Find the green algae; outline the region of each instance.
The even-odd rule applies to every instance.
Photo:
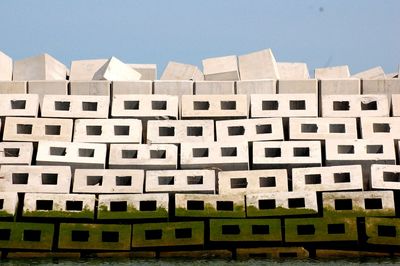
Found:
[[[14,217],[14,214],[6,211],[4,210],[0,210],[0,217],[4,218],[9,217]]]
[[[386,245],[395,245],[400,246],[400,218],[382,218],[368,217],[365,219],[366,233],[368,237],[367,243],[371,244]],[[390,234],[380,235],[379,231],[379,227],[387,227],[394,228],[394,235]]]
[[[393,209],[386,209],[370,210],[366,210],[362,208],[357,207],[353,207],[352,210],[335,210],[334,208],[326,207],[324,208],[323,209],[323,217],[358,217],[379,216],[389,216],[387,217],[395,216],[395,210]]]
[[[108,207],[105,205],[101,205],[98,207],[98,211],[97,218],[106,220],[107,219],[151,219],[168,218],[168,210],[164,208],[160,208],[160,207],[153,211],[141,211],[137,209],[132,205],[128,205],[126,211],[109,211]]]
[[[279,216],[300,215],[306,215],[315,214],[319,213],[316,210],[304,208],[287,208],[279,207],[272,209],[265,209],[267,210],[261,209],[261,210],[253,206],[248,206],[246,210],[247,214],[248,217],[275,216]]]
[[[188,210],[184,208],[176,208],[175,211],[175,216],[180,217],[217,217],[228,218],[226,217],[235,218],[244,218],[246,215],[244,205],[234,204],[233,209],[232,211],[224,210],[217,210],[212,204],[206,203],[203,210]]]
[[[85,219],[94,219],[94,213],[92,210],[84,208],[82,211],[58,211],[52,210],[44,211],[40,210],[32,211],[25,211],[23,214],[24,217],[33,217],[54,218],[64,218]]]

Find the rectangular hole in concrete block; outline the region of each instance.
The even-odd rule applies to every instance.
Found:
[[[274,199],[261,199],[263,200],[258,200],[258,208],[261,210],[277,209],[276,208],[276,200]]]
[[[83,201],[75,201],[67,200],[66,203],[66,210],[69,211],[82,211],[83,209]]]
[[[207,101],[194,101],[193,104],[193,109],[196,110],[209,110],[210,106],[210,103]]]
[[[167,101],[153,101],[151,102],[152,108],[152,110],[167,110]]]
[[[252,234],[255,235],[266,235],[270,233],[269,226],[270,225],[252,225]]]
[[[221,156],[224,157],[233,157],[237,156],[237,148],[235,147],[222,147],[221,150]]]
[[[65,156],[66,154],[66,148],[64,147],[50,147],[50,155],[55,156]]]
[[[103,176],[87,176],[86,179],[87,186],[102,186],[103,178]]]
[[[294,258],[298,257],[298,254],[295,252],[279,252],[278,254],[279,258]]]
[[[136,150],[122,150],[122,158],[127,159],[127,158],[132,159],[136,159],[137,157],[138,151]]]
[[[276,180],[275,176],[271,176],[269,177],[259,177],[259,186],[262,187],[276,187]]]
[[[116,186],[131,186],[132,184],[132,176],[116,176]]]
[[[232,127],[228,127],[228,135],[231,136],[235,136],[244,135],[245,133],[245,128],[242,126],[230,126]]]
[[[240,233],[240,229],[239,225],[222,225],[222,234],[225,235],[239,235]]]
[[[110,204],[110,211],[113,212],[126,212],[127,210],[127,201],[111,201]]]
[[[304,208],[305,206],[305,199],[303,198],[289,198],[288,201],[288,208]]]
[[[119,242],[119,232],[115,231],[103,231],[102,234],[102,242],[110,242],[115,243]]]
[[[344,172],[342,173],[334,173],[334,183],[349,183],[350,181],[350,173],[348,172]]]
[[[236,110],[236,101],[222,101],[220,102],[221,110]]]
[[[17,134],[32,134],[32,124],[17,124]]]
[[[338,154],[354,154],[355,150],[354,149],[354,145],[339,145],[338,144],[337,149]]]
[[[194,136],[198,137],[199,136],[203,136],[203,127],[199,126],[200,127],[187,127],[187,136]]]
[[[209,156],[209,152],[208,148],[194,148],[193,147],[192,152],[193,157],[207,157]]]
[[[269,258],[269,259],[273,258],[273,254],[271,253],[264,252],[262,253],[250,253],[249,252],[248,257],[252,259],[263,258]]]
[[[94,157],[95,150],[93,149],[79,148],[78,151],[78,156],[81,157]]]
[[[26,100],[11,100],[11,109],[25,109],[26,107]]]
[[[372,101],[367,103],[361,102],[361,110],[377,110],[377,101]]]
[[[278,110],[279,105],[278,101],[262,101],[262,108],[263,112],[265,110]]]
[[[139,101],[124,101],[124,110],[139,110]]]
[[[256,125],[256,134],[268,134],[272,133],[272,128],[271,124],[264,124],[262,125]]]
[[[183,239],[192,238],[192,229],[190,228],[179,228],[175,229],[175,238],[178,239]]]
[[[41,230],[24,230],[23,233],[23,241],[38,242],[42,241],[41,240]]]
[[[310,151],[308,147],[296,147],[293,149],[293,153],[294,157],[309,157],[310,155]]]
[[[304,133],[316,133],[318,132],[318,128],[317,124],[301,124],[301,132]]]
[[[0,229],[0,241],[6,241],[10,240],[11,234],[11,229]]]
[[[152,230],[145,230],[145,240],[158,240],[162,239],[162,230],[160,229],[154,229]]]
[[[150,200],[146,201],[140,201],[139,206],[140,204],[139,209],[141,211],[156,211],[157,209],[157,201],[153,200]]]
[[[12,173],[12,184],[28,184],[28,180],[29,174],[27,173]]]
[[[335,199],[334,202],[335,210],[352,210],[353,208],[352,199]]]
[[[85,111],[97,111],[97,109],[98,103],[96,102],[82,102],[82,110]]]
[[[161,185],[174,185],[174,183],[175,177],[173,176],[158,176],[158,184]]]
[[[400,182],[400,173],[396,172],[388,172],[384,171],[383,174],[383,181],[386,182]]]
[[[47,210],[45,211],[53,210],[53,200],[36,200],[36,210]]]
[[[264,151],[265,157],[281,157],[281,148],[265,148]]]
[[[217,201],[217,205],[216,203],[217,209],[219,211],[232,211],[234,210],[234,206],[233,201]]]
[[[373,132],[376,133],[390,133],[391,128],[389,123],[373,123]]]
[[[329,132],[332,133],[346,133],[345,126],[345,124],[329,124]]]
[[[199,185],[203,184],[203,176],[187,176],[187,184],[190,185]]]
[[[383,145],[367,145],[366,150],[367,148],[367,154],[382,154],[383,152]]]
[[[57,111],[69,111],[70,109],[70,102],[68,101],[55,101],[54,104],[54,109]]]
[[[350,110],[350,106],[349,101],[333,101],[333,110],[336,111],[346,111]]]
[[[247,188],[248,182],[247,183],[247,178],[231,178],[230,181],[230,185],[232,189],[241,188]]]
[[[4,148],[4,157],[19,157],[20,149],[18,148]]]
[[[91,136],[98,136],[102,134],[102,126],[100,125],[91,125],[86,126],[86,135]]]
[[[397,235],[397,233],[396,226],[386,225],[378,225],[377,228],[378,236],[383,237],[396,237]]]
[[[159,136],[168,136],[172,137],[170,136],[175,136],[175,127],[159,127]]]
[[[4,207],[4,199],[0,199],[0,209],[1,211]]]
[[[57,185],[58,181],[58,174],[56,173],[42,173],[41,175],[41,179],[42,185]]]
[[[114,135],[117,136],[129,136],[130,126],[126,125],[121,125],[119,126],[114,126]]]
[[[312,224],[308,225],[297,225],[297,235],[314,235],[315,233],[315,226]]]
[[[292,100],[290,101],[289,102],[289,106],[290,110],[306,110],[306,104],[305,100]]]
[[[305,176],[305,184],[321,184],[321,174],[308,174],[306,175]]]
[[[166,157],[166,150],[150,150],[150,158],[153,159],[165,159]]]
[[[344,234],[345,232],[345,224],[328,224],[327,227],[328,230],[328,234]]]
[[[76,242],[88,242],[89,240],[89,231],[83,230],[72,230],[71,233],[71,241]]]
[[[375,210],[379,209],[383,209],[382,203],[382,199],[380,198],[365,198],[364,201],[365,209],[368,210],[374,209]]]
[[[45,125],[45,135],[60,135],[61,133],[61,126],[59,125]]]
[[[187,203],[187,210],[204,210],[204,201],[196,200],[188,200]]]

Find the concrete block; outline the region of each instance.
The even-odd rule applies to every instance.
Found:
[[[135,119],[76,119],[74,126],[74,134],[73,141],[76,142],[101,143],[141,143],[142,137],[142,124],[141,120]]]
[[[365,94],[384,94],[388,97],[389,103],[390,105],[391,103],[391,99],[393,94],[400,94],[400,79],[396,78],[392,79],[382,79],[370,80],[364,79],[362,82],[362,93]]]
[[[181,148],[180,161],[181,169],[194,169],[198,168],[202,169],[207,168],[215,168],[223,170],[249,170],[248,144],[244,142],[233,143],[223,141],[225,142],[212,142],[182,143]]]
[[[231,94],[235,94],[235,82],[233,81],[196,81],[194,84],[194,94],[199,95],[216,95]]]
[[[7,255],[7,259],[34,259],[43,258],[50,259],[48,258],[55,259],[78,259],[82,256],[80,252],[69,252],[71,251],[65,252],[51,252],[53,251],[48,252],[38,251],[34,252],[30,251],[24,251],[20,252],[8,252]]]
[[[138,224],[134,224],[132,228],[132,248],[156,247],[177,246],[181,246],[204,245],[204,222],[200,221],[187,221],[185,222],[150,223]]]
[[[240,76],[241,80],[268,79],[279,79],[279,73],[276,61],[272,52],[271,49],[266,49],[254,52],[244,55],[238,57],[239,64],[239,68]]]
[[[18,117],[6,117],[4,127],[3,140],[7,141],[36,142],[43,140],[52,141],[71,141],[72,139],[73,120],[71,119],[40,118]]]
[[[116,81],[112,82],[112,96],[119,94],[152,94],[153,88],[153,82],[151,81],[145,80],[142,80],[138,81]]]
[[[307,215],[314,214],[318,213],[317,194],[308,191],[306,192],[303,191],[299,192],[274,192],[266,194],[258,192],[253,194],[254,193],[246,193],[246,211],[247,217],[259,217],[280,216],[303,215]]]
[[[71,81],[70,84],[70,94],[73,95],[100,95],[109,96],[111,93],[111,82],[109,81],[100,81],[96,80],[94,81]]]
[[[217,141],[230,141],[234,142],[239,141],[244,141],[249,142],[267,140],[283,140],[284,138],[283,124],[281,118],[262,118],[258,119],[248,119],[226,120],[216,121],[216,125]]]
[[[83,97],[79,95],[45,95],[43,99],[43,104],[41,110],[41,116],[44,117],[74,118],[108,118],[110,98],[107,96],[98,96],[90,95]]]
[[[32,161],[33,151],[33,143],[25,142],[0,142],[0,165],[30,165]]]
[[[395,117],[399,117],[400,115],[400,94],[393,94],[391,100],[392,98],[392,116]]]
[[[290,140],[318,140],[335,139],[339,138],[344,139],[357,139],[357,122],[356,118],[326,118],[328,117],[320,118],[297,118],[289,118],[289,135]]]
[[[72,191],[74,193],[96,193],[104,194],[115,193],[122,194],[143,193],[144,183],[144,170],[108,169],[75,169]]]
[[[13,70],[13,80],[16,81],[41,80],[65,80],[67,75],[67,70],[66,66],[57,60],[53,57],[47,54],[43,54],[35,56],[16,61],[14,61]]]
[[[369,217],[365,217],[366,234],[368,238],[367,241],[368,244],[379,245],[387,245],[400,246],[400,218],[387,218]]]
[[[391,139],[396,140],[400,139],[400,136],[397,135],[400,129],[400,117],[361,117],[361,135],[363,139]]]
[[[273,94],[277,93],[277,91],[276,80],[270,79],[266,79],[264,80],[246,80],[236,81],[236,93],[239,94],[243,94],[247,95],[248,100],[248,104],[250,107],[250,95],[253,94]]]
[[[279,80],[278,83],[277,89],[277,93],[282,94],[298,94],[311,93],[317,95],[318,93],[318,81],[315,79],[308,79],[304,80]]]
[[[258,258],[263,259],[267,258],[268,259],[272,258],[273,259],[282,259],[289,258],[304,259],[309,257],[309,252],[302,247],[258,247],[254,248],[236,248],[236,258],[240,260],[256,259]]]
[[[63,194],[45,193],[25,193],[22,215],[23,217],[48,218],[62,218],[90,219],[94,218],[95,199],[96,201],[95,195],[73,194]]]
[[[309,74],[308,70],[307,65],[306,63],[302,63],[282,62],[277,62],[278,71],[280,80],[305,80],[309,79]]]
[[[94,59],[90,60],[75,60],[71,62],[71,69],[69,79],[71,81],[86,81],[93,80],[93,78],[95,74],[107,61],[107,59]]]
[[[160,194],[153,193],[149,194],[129,194],[119,195],[115,194],[111,195],[99,195],[97,218],[100,220],[106,220],[115,219],[119,220],[134,219],[147,219],[168,218],[168,210],[169,198],[168,193]]]
[[[178,115],[178,96],[160,95],[142,95],[136,94],[124,95],[114,95],[112,100],[111,117],[131,117],[147,119],[156,119],[160,118],[167,119],[177,119]]]
[[[193,95],[194,88],[193,81],[176,81],[161,80],[157,81],[154,81],[153,85],[154,87],[154,94],[158,94],[171,95],[179,96],[179,102],[181,102],[181,96],[184,95]]]
[[[164,143],[179,144],[183,142],[207,142],[214,141],[214,122],[211,120],[151,120],[147,122],[147,132],[146,143]]]
[[[38,95],[32,94],[2,94],[0,98],[0,117],[7,116],[32,117],[36,117],[38,115],[39,105],[39,99]]]
[[[141,76],[140,80],[156,80],[157,78],[157,65],[155,64],[128,64],[128,65],[140,74],[141,74]]]
[[[314,72],[314,74],[315,78],[320,80],[327,79],[345,79],[350,77],[350,73],[349,68],[347,65],[341,65],[343,66],[338,66],[322,68],[316,68]]]
[[[376,216],[395,216],[395,204],[393,191],[362,191],[358,192],[350,191],[344,192],[326,192],[322,193],[323,211],[323,217],[332,216],[337,217],[339,216],[348,217],[357,216],[355,217]]]
[[[215,260],[222,259],[226,260],[227,259],[232,259],[232,253],[230,250],[218,249],[211,249],[213,250],[207,249],[201,249],[203,250],[199,250],[177,251],[160,251],[159,256],[160,258],[164,259],[175,258],[180,260],[185,259]]]
[[[399,165],[377,164],[373,164],[371,167],[371,188],[381,190],[381,189],[392,190],[400,190],[400,167]]]
[[[131,225],[115,224],[89,224],[67,223],[60,223],[60,231],[58,241],[58,249],[81,250],[130,250],[131,234]]]
[[[27,82],[25,81],[0,81],[0,94],[26,94],[27,92]]]
[[[0,222],[0,229],[1,235],[0,248],[3,249],[40,250],[50,250],[52,249],[54,230],[54,225],[45,223],[35,223],[13,222]]]
[[[181,115],[182,119],[230,119],[247,118],[248,114],[248,110],[247,99],[246,95],[182,95],[182,111]]]
[[[237,56],[233,55],[228,56],[224,56],[220,57],[209,58],[202,60],[203,70],[205,80],[217,81],[219,80],[221,81],[225,80],[230,81],[240,80],[238,68],[238,61]]]
[[[177,155],[178,153],[177,146],[172,144],[111,144],[109,152],[109,169],[139,169],[154,170],[163,169],[167,170],[177,169]]]
[[[210,193],[214,193],[216,188],[216,179],[214,170],[161,170],[159,171],[146,171],[145,192],[189,192]]]
[[[253,142],[253,165],[252,163],[253,169],[263,169],[286,168],[290,169],[296,167],[304,167],[321,166],[322,162],[321,155],[321,145],[319,141],[267,141],[265,142]]]
[[[235,218],[242,217],[246,217],[245,206],[245,200],[244,196],[230,195],[188,194],[175,194],[175,217],[213,217],[217,218],[228,217]]]
[[[317,95],[311,94],[266,94],[262,95],[261,94],[257,95],[251,95],[251,118],[270,117],[318,117],[318,100]]]
[[[361,94],[361,90],[360,79],[350,78],[348,79],[326,79],[320,80],[320,95],[353,95]]]
[[[4,178],[3,188],[0,187],[0,191],[14,192],[25,193],[23,192],[42,193],[69,193],[71,181],[71,169],[67,166],[28,166],[6,165],[2,165],[0,170]]]
[[[170,61],[166,67],[160,79],[161,80],[191,80],[195,81],[200,80],[204,80],[204,76],[203,74],[197,66],[193,65],[185,64],[177,62],[171,61]]]
[[[14,217],[15,216],[17,212],[18,202],[18,196],[16,192],[0,192],[0,218]]]
[[[378,67],[371,68],[363,71],[356,74],[352,75],[353,78],[366,79],[384,79],[385,77],[385,73],[382,67],[380,66],[376,66]]]
[[[68,81],[49,81],[38,80],[34,81],[28,81],[28,86],[27,84],[29,94],[35,94],[39,95],[39,98],[41,106],[42,106],[44,96],[47,95],[67,95],[68,93]]]
[[[39,141],[37,152],[36,161],[38,165],[67,165],[74,169],[77,168],[83,168],[87,169],[94,168],[104,169],[106,162],[107,144],[87,143],[70,142],[50,141]]]
[[[341,217],[326,217],[322,218],[291,218],[285,219],[285,242],[289,243],[296,242],[316,242],[357,241],[358,239],[356,217],[351,218]]]
[[[0,51],[0,81],[10,81],[12,80],[13,66],[13,61],[11,57]]]
[[[360,165],[341,165],[339,166],[309,167],[305,168],[296,168],[292,169],[292,177],[293,191],[314,191],[318,192],[325,191],[335,191],[358,190],[363,190],[363,180],[362,169]]]
[[[109,60],[96,71],[93,77],[93,80],[99,80],[120,81],[131,81],[140,80],[141,74],[130,66],[124,63],[115,57],[111,57]]]
[[[240,241],[249,242],[257,241],[270,242],[275,242],[282,241],[281,229],[280,220],[278,219],[210,219],[210,230],[209,237],[211,242],[223,242],[227,241],[232,242],[242,242]]]
[[[386,95],[380,95],[374,94],[376,95],[326,95],[322,96],[322,104],[321,108],[323,117],[359,117],[372,116],[376,117],[389,116],[388,100]]]
[[[155,259],[158,252],[154,251],[121,251],[119,252],[113,251],[111,252],[106,252],[90,253],[90,255],[95,257],[98,258],[114,258],[112,259],[119,258],[133,258],[138,259],[136,258],[146,259],[150,258]]]
[[[383,252],[377,251],[379,252],[367,251],[346,250],[328,249],[316,249],[316,257],[319,258],[327,259],[352,258],[358,258],[362,259],[374,257],[389,257],[391,253],[387,252]]]

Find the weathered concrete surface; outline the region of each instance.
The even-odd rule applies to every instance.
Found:
[[[277,64],[271,49],[267,49],[259,51],[254,52],[244,55],[238,56],[239,65],[239,69],[241,80],[269,79],[279,79],[279,73]]]
[[[234,54],[230,56],[225,56],[219,57],[209,58],[202,60],[204,77],[205,80],[216,81],[234,81],[240,79],[239,75],[237,58]]]
[[[193,81],[204,80],[204,76],[203,74],[197,66],[193,65],[185,64],[177,62],[171,61],[170,61],[166,67],[160,79],[161,80],[191,80]]]
[[[304,80],[309,79],[309,74],[308,70],[307,65],[306,63],[300,63],[282,62],[278,62],[277,64],[279,76],[280,81],[281,80]]]

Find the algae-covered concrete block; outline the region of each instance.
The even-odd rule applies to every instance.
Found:
[[[112,96],[119,94],[152,94],[153,86],[153,82],[151,81],[145,80],[141,80],[139,81],[113,81],[111,87],[112,85]]]
[[[373,164],[371,167],[371,188],[373,189],[400,190],[400,167],[399,165],[377,164]]]
[[[39,99],[38,95],[34,94],[3,94],[0,98],[0,117],[11,117],[15,116],[22,117],[35,117],[38,115],[39,107]]]
[[[25,142],[0,142],[0,165],[30,165],[32,161],[33,153],[33,143]]]
[[[141,74],[141,76],[140,80],[156,80],[157,78],[157,65],[155,64],[128,64],[128,65],[140,74]]]
[[[367,241],[368,244],[383,245],[389,245],[400,246],[400,218],[391,218],[365,217],[366,234],[368,238]]]
[[[13,66],[13,61],[11,57],[0,51],[0,81],[10,81],[12,80]]]
[[[166,67],[160,79],[161,80],[194,80],[192,81],[204,80],[204,76],[197,66],[193,65],[185,64],[177,62],[171,61],[170,61]]]
[[[199,95],[212,95],[235,94],[235,83],[232,81],[198,81],[194,83],[194,94]]]
[[[174,258],[182,260],[183,259],[200,259],[202,260],[209,259],[213,260],[218,259],[232,259],[232,253],[230,250],[218,249],[201,249],[203,250],[199,250],[177,251],[160,251],[159,256],[161,258]]]
[[[109,81],[99,80],[95,80],[93,81],[71,81],[70,84],[70,94],[73,95],[102,95],[109,96],[111,93],[111,82]]]
[[[27,92],[27,82],[25,81],[0,81],[0,94],[26,94]]]
[[[71,69],[69,79],[71,81],[88,81],[92,80],[95,74],[107,61],[107,59],[93,59],[91,60],[75,60],[71,62]]]
[[[345,79],[350,77],[350,73],[349,68],[346,64],[342,66],[338,66],[322,68],[316,68],[314,74],[315,78],[320,80],[327,79]]]
[[[330,259],[342,259],[357,258],[362,259],[376,257],[390,257],[390,253],[389,252],[385,252],[377,251],[379,252],[369,251],[345,250],[331,249],[330,249],[316,249],[316,256],[317,258]]]
[[[236,258],[241,260],[254,259],[260,258],[261,259],[267,258],[278,259],[293,258],[300,259],[304,259],[309,257],[309,252],[305,248],[301,247],[257,247],[253,248],[236,248]]]
[[[302,63],[282,62],[278,62],[277,65],[280,80],[305,80],[309,78],[309,74],[308,70],[307,65],[306,63]]]
[[[318,81],[315,79],[307,79],[303,80],[279,80],[278,83],[277,89],[277,93],[282,94],[295,94],[312,93],[317,95],[318,93]]]
[[[254,52],[244,55],[238,57],[239,64],[239,68],[240,76],[241,80],[270,79],[279,79],[279,73],[277,64],[271,49],[265,49],[263,50]]]
[[[18,196],[17,192],[0,192],[0,203],[1,201],[0,210],[0,218],[13,217],[16,215],[18,204]]]
[[[106,63],[97,70],[93,77],[93,80],[98,80],[119,81],[131,81],[140,80],[141,74],[128,65],[124,63],[115,57],[111,57]]]
[[[238,80],[240,79],[239,75],[237,58],[234,54],[230,56],[225,56],[219,57],[209,58],[202,60],[204,77],[205,80],[216,81],[225,81],[223,80],[232,81]]]

